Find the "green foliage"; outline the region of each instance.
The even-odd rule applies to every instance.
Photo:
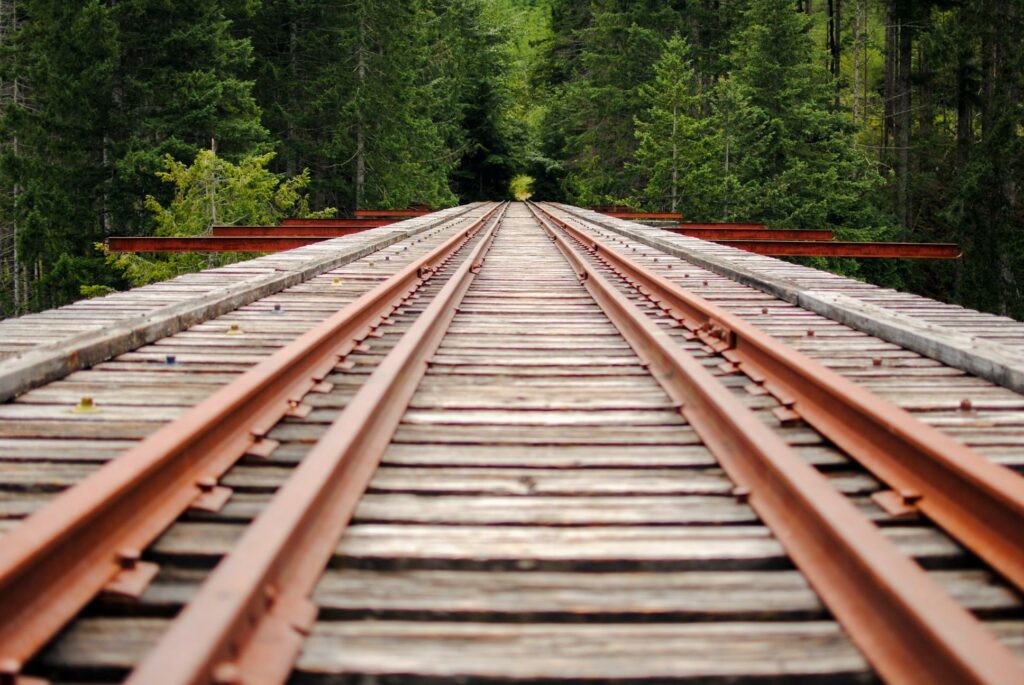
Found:
[[[736,205],[735,214],[782,227],[815,228],[877,228],[885,223],[885,216],[863,201],[882,190],[883,181],[868,158],[856,146],[848,116],[833,107],[834,86],[807,31],[807,17],[794,11],[789,0],[753,0],[747,16],[747,28],[737,36],[733,58],[733,72],[737,93],[730,96],[748,102],[744,115],[736,121],[738,166],[734,170],[739,186],[747,188],[745,204]]]
[[[310,168],[312,205],[334,205],[347,211],[359,207],[404,207],[414,202],[443,207],[462,199],[504,195],[518,164],[513,152],[516,127],[508,113],[511,103],[505,83],[510,37],[499,26],[500,9],[483,0],[403,0],[386,3],[370,0],[347,3],[303,3],[292,0],[266,0],[252,17],[240,20],[255,45],[256,94],[265,111],[265,121],[281,145],[276,169],[292,175],[302,168]]]
[[[163,204],[153,196],[147,196],[146,206],[155,219],[157,236],[194,236],[207,234],[212,225],[277,225],[284,217],[329,217],[335,213],[333,207],[313,213],[303,192],[309,183],[308,169],[289,179],[282,179],[268,170],[267,166],[274,157],[273,153],[244,158],[237,166],[209,151],[200,151],[192,165],[181,163],[168,155],[165,159],[165,170],[157,174],[161,181],[173,187],[174,195],[169,203]],[[185,273],[242,259],[240,254],[225,253],[209,256],[192,253],[174,253],[148,258],[132,253],[107,254],[106,262],[126,280],[136,286],[167,279]]]
[[[514,34],[502,24],[516,4],[510,0],[417,0],[310,3],[297,0],[18,0],[18,30],[1,34],[0,79],[21,84],[22,97],[0,103],[0,276],[16,272],[32,297],[4,303],[4,308],[43,308],[80,298],[82,283],[123,288],[125,269],[112,270],[94,246],[108,236],[203,232],[208,222],[188,204],[201,205],[202,188],[193,188],[194,197],[174,197],[176,186],[157,174],[199,173],[207,164],[198,151],[214,146],[223,159],[243,167],[273,150],[272,171],[290,178],[309,168],[302,201],[314,208],[403,207],[416,202],[440,208],[460,200],[504,196],[523,162],[518,154],[525,130],[512,113],[514,99],[507,75],[512,63],[518,64],[517,106],[524,112],[523,25]],[[139,283],[204,265],[202,259],[177,257],[143,262],[130,281]],[[259,221],[250,197],[226,198],[220,187],[217,221]],[[19,250],[17,269],[5,239],[17,226]],[[287,184],[273,202],[287,206]],[[166,170],[168,155],[180,166]]]
[[[19,28],[5,52],[3,68],[6,78],[17,79],[26,95],[3,108],[0,129],[11,144],[5,147],[0,165],[0,186],[16,190],[7,217],[18,226],[19,268],[31,274],[29,309],[60,305],[81,297],[81,283],[120,286],[124,283],[105,267],[104,257],[92,246],[113,233],[141,233],[153,226],[142,205],[147,194],[167,199],[155,174],[167,153],[189,162],[200,148],[216,138],[222,150],[232,157],[251,150],[266,138],[249,85],[241,76],[250,61],[249,42],[232,37],[219,0],[122,0],[114,4],[97,0],[26,0],[18,3]]]
[[[108,181],[108,170],[104,168],[104,141],[110,111],[107,99],[119,66],[117,28],[105,3],[97,1],[28,0],[23,7],[27,13],[12,41],[6,69],[8,79],[16,75],[32,86],[27,97],[4,108],[2,128],[5,137],[18,142],[4,148],[0,170],[4,187],[18,189],[8,215],[19,227],[17,241],[23,269],[27,266],[36,284],[28,304],[32,309],[53,306],[78,298],[78,283],[105,280],[102,258],[86,247],[103,237],[102,213],[105,205],[102,190]]]
[[[691,217],[702,196],[704,181],[701,172],[704,165],[706,127],[700,118],[701,100],[687,42],[676,33],[665,45],[658,61],[654,66],[654,79],[640,88],[640,95],[647,107],[635,120],[635,134],[639,142],[634,167],[647,182],[643,191],[644,199],[652,209],[680,211]]]
[[[18,0],[14,20],[0,34],[0,283],[21,285],[0,297],[4,312],[42,308],[219,262],[195,256],[123,261],[113,270],[95,245],[112,234],[202,234],[212,221],[258,223],[310,209],[434,205],[505,196],[529,191],[534,198],[679,209],[694,220],[765,221],[776,227],[832,228],[840,237],[962,242],[966,252],[961,263],[815,262],[850,274],[983,308],[1024,317],[1024,226],[1020,182],[1024,175],[1024,12],[1019,3],[877,0],[842,2],[840,67],[832,75],[826,41],[830,3],[814,3],[807,13],[790,0],[640,0],[412,0],[309,3],[298,0]],[[911,63],[894,63],[907,38]],[[199,154],[214,143],[221,157]]]
[[[167,155],[189,162],[214,140],[219,153],[232,160],[266,147],[267,133],[260,122],[260,111],[252,95],[252,83],[244,77],[253,57],[249,40],[232,36],[232,23],[226,18],[223,0],[118,0],[109,10],[118,27],[120,69],[110,95],[111,114],[108,155],[114,172],[108,193],[111,205],[110,222],[121,230],[149,227],[144,214],[139,213],[141,199],[149,195],[166,197],[157,177]]]
[[[82,285],[80,288],[80,294],[84,297],[89,299],[99,297],[118,292],[116,288],[104,285]]]

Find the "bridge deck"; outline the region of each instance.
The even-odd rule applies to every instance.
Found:
[[[291,674],[295,682],[579,679],[602,682],[762,678],[872,681],[879,667],[836,621],[833,604],[809,586],[805,568],[759,510],[757,490],[749,502],[693,417],[685,415],[648,358],[612,319],[581,278],[525,204],[513,204],[492,222],[493,241],[424,370],[349,524],[312,591],[320,612]],[[221,295],[224,274],[237,275],[231,289],[286,268],[293,279],[147,340],[139,340],[0,404],[0,531],[8,534],[59,497],[328,317],[440,247],[496,206],[479,205],[410,221],[0,325],[0,338],[50,350],[87,339],[112,321],[138,321],[174,306],[197,306]],[[613,246],[645,268],[694,292],[1001,466],[1011,482],[1024,470],[1024,395],[1012,388],[1024,341],[1024,325],[582,210],[551,205],[550,216]],[[163,641],[178,609],[189,603],[258,515],[267,509],[328,429],[426,312],[484,234],[483,229],[324,377],[328,385],[300,398],[310,413],[285,417],[265,435],[280,444],[263,459],[240,455],[217,480],[233,492],[221,509],[185,511],[142,553],[160,567],[155,580],[135,599],[103,593],[29,661],[25,671],[61,682],[119,682]],[[687,330],[624,281],[614,281],[623,296],[850,504],[958,603],[980,618],[994,640],[1024,658],[1024,613],[1018,588],[926,515],[896,515],[871,498],[889,487],[809,421],[785,416],[778,392],[752,392],[758,374],[732,362],[704,332]],[[82,396],[91,397],[98,411],[75,411]],[[993,381],[962,369],[983,363]],[[0,599],[3,585],[4,542],[0,541]],[[594,273],[612,274],[591,255]]]

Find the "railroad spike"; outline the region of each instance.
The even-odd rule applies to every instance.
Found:
[[[100,409],[95,402],[93,397],[89,395],[85,395],[80,398],[78,403],[71,409],[72,413],[83,414],[92,413],[96,413],[100,411]]]

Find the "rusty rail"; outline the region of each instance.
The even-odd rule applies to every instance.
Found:
[[[141,552],[190,506],[214,507],[231,493],[216,484],[220,476],[243,455],[267,456],[277,445],[265,436],[284,415],[304,415],[309,408],[301,400],[309,392],[326,391],[322,380],[372,329],[431,276],[436,267],[468,241],[500,207],[495,208],[319,324],[61,495],[5,536],[0,553],[0,661],[4,674],[13,677],[27,660],[105,587],[137,596],[156,572],[155,565],[139,561]]]
[[[603,213],[615,218],[628,219],[681,219],[683,214],[674,212],[648,212],[626,211],[608,211]]]
[[[693,358],[683,352],[674,340],[582,257],[553,226],[557,226],[689,327],[700,330],[719,352],[733,348],[739,338],[731,329],[700,324],[669,305],[667,283],[613,251],[606,245],[531,204],[535,215],[594,297],[660,383],[736,485],[735,495],[750,504],[787,550],[791,558],[866,657],[887,681],[897,683],[942,682],[982,683],[1013,682],[1024,679],[1021,663],[918,566],[903,554],[813,467],[802,459]]]
[[[762,223],[730,223],[712,222],[708,223],[690,222],[682,222],[678,224],[678,228],[691,229],[726,229],[730,228],[743,229],[766,229],[766,225]]]
[[[368,379],[220,565],[212,573],[161,640],[130,677],[128,683],[187,684],[217,682],[285,682],[317,611],[310,597],[396,429],[416,389],[487,252],[502,218],[500,212],[467,258]]]
[[[877,502],[895,515],[919,511],[996,569],[1019,589],[1024,589],[1024,544],[1020,543],[1024,524],[1024,477],[993,463],[980,454],[809,357],[781,343],[753,325],[679,285],[648,270],[608,244],[553,216],[555,223],[596,252],[600,259],[626,278],[673,317],[712,346],[782,402],[789,413],[800,416],[892,489]]]

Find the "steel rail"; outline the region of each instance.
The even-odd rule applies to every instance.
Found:
[[[603,213],[614,218],[631,219],[681,219],[683,214],[674,212],[645,212],[623,211],[608,211]]]
[[[461,229],[428,254],[411,263],[287,345],[56,498],[4,537],[0,553],[0,674],[14,676],[27,660],[105,587],[138,596],[157,568],[139,560],[142,551],[197,500],[230,496],[230,490],[216,486],[218,478],[243,455],[268,456],[277,444],[265,436],[284,415],[303,415],[309,408],[300,402],[308,392],[326,391],[324,379],[376,326],[434,273],[436,267],[474,236],[500,206],[496,206],[484,216]]]
[[[379,463],[452,319],[482,264],[502,219],[500,212],[475,247],[297,467],[293,474],[199,589],[155,647],[129,677],[128,683],[178,685],[223,682],[283,683],[288,676],[317,612],[310,598]]]
[[[919,566],[903,554],[839,492],[691,356],[581,255],[536,209],[534,215],[579,276],[584,285],[665,390],[735,484],[737,497],[751,506],[772,532],[862,653],[886,681],[894,683],[1019,683],[1024,676],[1021,663]]]
[[[281,226],[298,227],[298,226],[309,227],[377,227],[391,225],[399,222],[398,220],[385,218],[376,219],[372,218],[357,218],[351,219],[326,218],[322,219],[285,219],[281,222]]]
[[[921,512],[1023,591],[1024,581],[1024,477],[1001,466],[811,358],[787,346],[736,315],[644,267],[610,245],[552,215],[554,222],[596,253],[598,257],[666,311],[784,403],[786,414],[798,415],[892,489],[877,501],[892,514]]]
[[[726,229],[730,228],[739,229],[767,229],[766,225],[762,223],[710,223],[688,222],[680,222],[678,225],[679,228],[690,229]]]

